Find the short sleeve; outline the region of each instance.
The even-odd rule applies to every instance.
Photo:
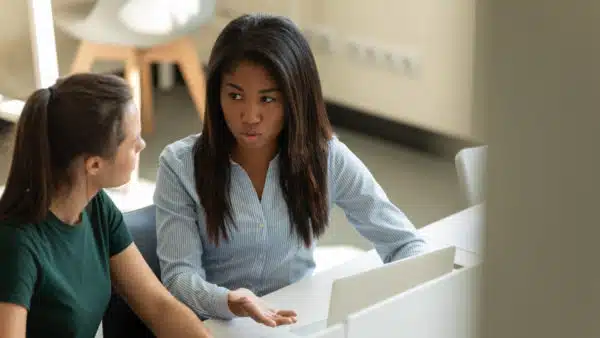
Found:
[[[7,225],[0,225],[0,276],[0,302],[12,303],[23,306],[29,310],[32,297],[38,275],[36,262],[33,253],[24,238],[25,234],[18,228]]]
[[[117,207],[107,194],[102,189],[98,195],[101,205],[102,217],[108,224],[108,236],[109,254],[111,257],[119,253],[128,247],[133,241],[130,233],[124,221],[122,212]]]

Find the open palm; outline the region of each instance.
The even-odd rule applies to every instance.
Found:
[[[296,313],[291,310],[278,310],[271,307],[263,300],[258,297],[248,289],[238,289],[229,293],[228,302],[231,312],[240,317],[249,317],[259,323],[272,327],[296,323]]]

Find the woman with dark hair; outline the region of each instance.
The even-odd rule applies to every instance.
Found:
[[[0,202],[0,337],[93,337],[107,308],[113,287],[157,336],[170,337],[190,336],[209,337],[208,331],[194,313],[170,294],[147,265],[131,238],[121,213],[102,189],[124,185],[129,179],[139,153],[146,145],[140,136],[140,117],[127,84],[116,76],[89,74],[76,74],[58,81],[52,87],[36,90],[27,100],[17,125],[16,142],[6,187]]]
[[[210,56],[208,67],[206,115],[202,134],[187,137],[167,146],[160,156],[156,191],[158,250],[163,282],[171,292],[201,316],[227,319],[236,316],[249,316],[258,322],[271,326],[295,322],[295,312],[272,309],[257,298],[309,275],[314,269],[313,251],[316,239],[325,232],[329,219],[329,212],[334,204],[340,206],[356,229],[372,242],[384,261],[388,262],[423,252],[425,244],[403,213],[390,202],[367,168],[333,133],[327,115],[316,65],[310,47],[296,26],[286,18],[264,15],[244,15],[228,24],[217,39]]]

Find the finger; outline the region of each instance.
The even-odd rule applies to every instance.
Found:
[[[290,325],[295,323],[294,317],[287,317],[277,316],[275,319],[275,321],[278,326],[283,325]]]
[[[265,325],[269,327],[275,327],[278,325],[275,319],[272,318],[262,313],[258,313],[254,319],[256,321]]]
[[[276,312],[277,314],[277,315],[285,317],[297,317],[297,315],[295,311],[289,310],[280,310]]]
[[[274,327],[278,325],[268,314],[263,312],[259,306],[253,302],[247,302],[244,306],[246,310],[250,317],[256,321],[256,322],[261,323],[267,326]]]

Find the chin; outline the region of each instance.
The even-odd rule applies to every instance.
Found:
[[[237,143],[240,147],[248,149],[257,149],[261,148],[265,146],[266,142],[265,142],[261,140],[249,141],[243,138],[239,138],[238,140],[237,138]]]
[[[261,135],[254,139],[249,139],[244,136],[240,136],[236,138],[236,140],[237,144],[243,148],[250,149],[258,149],[268,147],[273,143],[273,140],[268,137],[264,135]]]

